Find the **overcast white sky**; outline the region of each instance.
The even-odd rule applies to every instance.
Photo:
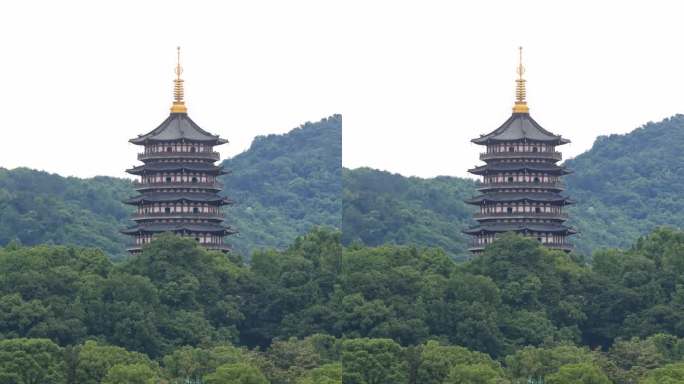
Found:
[[[224,158],[246,150],[255,134],[283,133],[307,121],[314,121],[334,113],[343,113],[343,162],[347,167],[369,166],[413,176],[466,175],[466,170],[477,163],[478,148],[468,140],[494,129],[509,116],[513,98],[517,46],[525,46],[529,105],[534,118],[548,129],[574,141],[563,149],[570,157],[588,149],[597,135],[628,132],[648,121],[656,121],[684,110],[684,7],[679,2],[579,1],[411,1],[315,1],[221,2],[125,1],[108,2],[38,1],[4,2],[0,7],[0,93],[1,131],[0,167],[27,166],[67,175],[86,176],[100,175],[124,176],[123,170],[135,164],[136,147],[126,141],[157,126],[167,115],[171,100],[175,46],[183,46],[187,103],[191,117],[206,129],[232,141],[220,149]]]

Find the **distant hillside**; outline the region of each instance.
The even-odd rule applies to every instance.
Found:
[[[119,256],[124,254],[125,237],[118,232],[127,222],[129,211],[120,201],[133,194],[132,184],[126,180],[107,177],[97,177],[89,179],[67,178],[54,174],[23,168],[11,170],[0,168],[0,246],[15,240],[27,245],[43,243],[56,244],[71,244],[86,245],[100,248],[112,255]]]
[[[567,192],[578,203],[570,209],[571,222],[581,233],[573,238],[577,249],[586,254],[600,247],[626,247],[658,226],[684,227],[684,115],[678,115],[657,123],[650,123],[628,134],[599,137],[591,149],[565,164],[575,172],[566,177],[568,188]],[[454,257],[464,256],[465,238],[459,231],[474,223],[468,214],[473,209],[462,204],[462,200],[476,193],[473,182],[468,179],[443,177],[432,179],[409,178],[380,171],[363,168],[344,171],[344,196],[343,239],[347,244],[356,240],[372,245],[387,243],[441,246]]]
[[[467,237],[460,232],[469,222],[474,210],[463,202],[464,198],[474,193],[475,183],[471,180],[452,177],[439,177],[431,179],[409,178],[397,174],[365,168],[351,170],[343,169],[344,188],[343,203],[343,241],[346,245],[356,241],[373,246],[389,243],[396,244],[414,244],[441,247],[453,256],[466,255]]]
[[[586,250],[610,246],[628,247],[637,238],[660,226],[684,227],[684,119],[684,115],[677,115],[657,123],[651,122],[627,134],[598,137],[590,150],[565,163],[576,172],[566,177],[569,192],[578,203],[572,211],[573,223],[581,232],[575,242],[581,250]]]
[[[286,134],[257,137],[248,150],[223,163],[233,172],[224,178],[225,188],[224,193],[238,202],[235,206],[225,208],[227,222],[239,229],[241,235],[229,237],[229,241],[240,253],[247,254],[254,249],[264,247],[286,247],[299,235],[306,233],[314,226],[341,227],[341,115],[336,115],[314,123],[307,123]],[[98,177],[89,179],[69,178],[25,168],[10,170],[0,168],[0,247],[15,239],[26,245],[43,243],[83,245],[101,248],[113,257],[124,256],[127,238],[119,233],[120,229],[130,224],[128,220],[130,209],[120,201],[135,194],[129,180],[106,177]]]
[[[225,209],[228,222],[239,230],[241,234],[229,237],[231,245],[243,252],[264,247],[285,248],[298,236],[307,232],[315,226],[341,227],[342,207],[341,201],[342,185],[341,175],[342,115],[335,115],[315,123],[308,123],[283,135],[272,135],[256,137],[248,150],[224,162],[225,167],[232,173],[224,177],[225,193],[237,201],[236,205]]]
[[[445,177],[430,179],[410,178],[366,168],[341,171],[341,116],[337,115],[314,123],[307,123],[285,135],[272,135],[256,138],[250,149],[224,163],[233,173],[224,177],[225,193],[237,201],[237,205],[226,208],[227,222],[239,229],[241,234],[230,239],[236,249],[245,254],[260,247],[285,247],[297,236],[318,225],[342,228],[344,243],[358,241],[371,245],[390,243],[441,247],[454,257],[464,256],[467,238],[459,232],[471,223],[472,208],[461,201],[475,193],[475,183],[468,179]],[[657,123],[650,123],[628,134],[599,137],[589,151],[565,163],[576,172],[566,177],[569,194],[579,203],[571,209],[572,223],[582,232],[574,238],[578,249],[585,253],[601,247],[625,247],[657,226],[684,227],[684,156],[680,153],[684,145],[684,116],[678,115]],[[126,180],[104,177],[89,179],[66,178],[23,168],[8,170],[0,168],[0,245],[16,239],[25,244],[50,243],[96,246],[115,256],[124,255],[125,239],[117,230],[128,224],[128,209],[119,201],[133,194],[131,183]]]

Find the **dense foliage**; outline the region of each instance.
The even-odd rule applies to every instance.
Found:
[[[111,383],[146,382],[162,377],[183,382],[188,379],[219,383],[230,382],[310,383],[314,377],[333,378],[342,374],[339,364],[339,341],[332,336],[309,333],[297,339],[286,332],[276,332],[278,323],[298,307],[291,307],[287,300],[298,300],[286,288],[303,291],[303,287],[295,287],[297,278],[271,265],[263,269],[246,267],[238,257],[207,251],[189,239],[164,234],[137,256],[115,264],[100,250],[70,246],[42,246],[26,247],[13,242],[0,250],[0,358],[0,382],[25,383]],[[311,264],[310,276],[323,276],[322,269],[332,265],[332,279],[341,251],[338,232],[316,230],[282,252],[269,251],[274,259],[288,260],[300,266]],[[224,381],[223,376],[243,378],[236,381]],[[271,285],[262,284],[274,276],[277,280]],[[284,302],[270,299],[281,293]]]
[[[342,204],[340,198],[342,191],[341,169],[342,115],[334,115],[315,123],[308,123],[283,135],[257,136],[248,150],[224,162],[225,167],[232,173],[224,178],[225,193],[238,202],[235,206],[226,208],[228,221],[240,230],[240,235],[230,238],[231,245],[247,256],[255,249],[272,247],[285,248],[298,236],[305,233],[315,226],[341,227]]]
[[[684,158],[680,154],[684,141],[684,115],[677,115],[658,123],[650,123],[628,134],[599,137],[590,150],[564,163],[575,172],[566,178],[568,188],[566,193],[578,203],[570,208],[571,223],[581,233],[573,238],[578,251],[586,255],[601,247],[626,247],[637,239],[661,225],[684,227],[684,200],[680,198],[684,186]],[[408,245],[439,246],[453,257],[464,258],[466,237],[460,231],[475,223],[471,216],[475,209],[464,205],[462,201],[476,194],[475,183],[467,179],[443,177],[430,179],[410,178],[365,168],[343,171],[344,184],[343,201],[343,240],[346,245],[359,240],[370,246],[391,243]]]
[[[206,251],[191,240],[166,235],[149,244],[139,256],[115,264],[99,250],[66,246],[25,247],[13,242],[0,251],[0,357],[0,378],[11,377],[17,383],[36,382],[19,376],[37,366],[41,380],[61,383],[134,382],[200,380],[207,383],[411,383],[558,383],[648,383],[680,378],[684,361],[684,232],[662,228],[638,240],[631,249],[597,251],[590,266],[571,254],[547,250],[534,241],[509,234],[487,248],[483,256],[459,264],[439,249],[396,246],[367,247],[357,244],[343,249],[339,232],[318,229],[298,239],[285,251],[257,250],[248,266],[236,256]]]
[[[228,195],[232,190],[247,203],[235,206],[233,223],[243,221],[254,234],[240,249],[254,249],[248,265],[237,252],[230,255],[206,251],[191,240],[165,235],[148,245],[139,256],[115,262],[99,249],[65,245],[26,246],[35,242],[94,244],[112,254],[117,254],[115,230],[128,214],[118,201],[131,191],[129,182],[109,178],[71,179],[23,169],[0,172],[0,258],[0,383],[123,383],[428,384],[474,383],[495,384],[593,384],[675,383],[684,382],[684,232],[663,227],[639,238],[659,222],[677,222],[676,216],[664,214],[677,208],[678,165],[669,143],[656,139],[684,125],[684,117],[679,116],[625,135],[599,139],[591,151],[567,163],[577,171],[568,182],[577,201],[575,224],[583,231],[581,250],[634,240],[626,249],[599,249],[586,257],[547,250],[534,241],[509,234],[488,247],[482,257],[455,263],[454,256],[463,255],[464,239],[457,230],[470,221],[470,211],[461,201],[473,192],[474,182],[455,178],[417,179],[366,169],[344,171],[344,232],[315,228],[304,236],[293,238],[319,221],[333,227],[341,208],[335,199],[331,156],[322,152],[292,153],[331,138],[315,137],[317,124],[327,127],[320,135],[331,133],[336,117],[305,126],[289,135],[257,139],[251,150],[226,163],[236,173],[225,178]],[[297,176],[315,194],[297,200]],[[600,161],[624,168],[622,174],[607,176],[612,169]],[[649,177],[664,191],[653,191],[643,185]],[[274,174],[258,183],[251,182],[268,171]],[[591,211],[605,205],[605,215]],[[288,162],[288,153],[303,162]],[[311,159],[312,168],[299,167]],[[598,159],[610,151],[609,161]],[[282,250],[265,249],[270,244]]]
[[[465,255],[468,237],[459,231],[471,220],[473,209],[463,202],[464,197],[473,195],[475,183],[469,180],[450,177],[440,177],[432,179],[407,178],[400,175],[366,168],[352,170],[344,169],[342,173],[344,189],[343,194],[343,243],[348,244],[358,241],[370,246],[377,246],[388,243],[399,244],[417,244],[445,249],[454,256]]]
[[[133,194],[132,184],[125,180],[106,177],[97,177],[90,179],[66,178],[53,174],[22,168],[11,170],[0,168],[0,246],[14,240],[29,245],[46,243],[87,245],[100,248],[112,255],[120,256],[124,253],[125,236],[119,233],[120,229],[126,226],[130,211],[120,201]]]
[[[628,134],[599,137],[590,150],[565,163],[576,172],[566,177],[570,194],[578,203],[572,212],[573,223],[582,232],[575,244],[584,251],[601,247],[627,247],[637,238],[662,225],[684,227],[684,201],[681,197],[684,190],[684,158],[681,154],[681,149],[684,144],[684,115],[677,115],[657,123],[649,123]]]
[[[482,257],[457,265],[440,251],[390,246],[371,248],[353,246],[343,252],[343,288],[348,307],[344,308],[343,317],[362,316],[352,328],[337,336],[357,338],[342,343],[343,376],[346,383],[620,383],[680,382],[684,360],[684,294],[684,232],[660,228],[628,249],[596,252],[591,266],[571,255],[545,249],[534,241],[514,236],[507,236],[489,246]],[[392,380],[371,381],[378,367],[392,367]],[[355,367],[348,374],[346,366]]]
[[[233,173],[224,178],[225,188],[224,193],[237,201],[236,205],[225,208],[227,223],[237,228],[241,233],[228,239],[238,252],[248,256],[255,249],[266,247],[285,248],[298,236],[317,226],[341,227],[341,115],[335,115],[315,123],[307,123],[287,134],[256,137],[250,149],[223,163]],[[136,194],[129,180],[106,177],[97,177],[89,179],[65,178],[58,175],[22,168],[8,170],[0,168],[0,246],[15,240],[27,245],[46,244],[67,244],[98,247],[115,258],[126,256],[125,245],[128,239],[118,231],[131,224],[129,220],[131,209],[120,201]]]

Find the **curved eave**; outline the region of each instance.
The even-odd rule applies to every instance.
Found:
[[[469,204],[478,205],[484,202],[519,202],[524,201],[537,202],[560,203],[567,205],[573,204],[576,202],[568,197],[559,195],[553,196],[532,193],[524,194],[496,193],[498,194],[484,194],[464,201]]]
[[[127,173],[135,175],[142,175],[149,172],[153,172],[155,173],[160,172],[181,171],[202,172],[219,175],[225,175],[230,173],[221,166],[201,167],[194,165],[179,165],[169,166],[162,163],[162,166],[159,166],[159,163],[151,163],[131,168],[126,170]]]
[[[532,166],[528,165],[510,166],[506,163],[506,167],[497,166],[496,164],[488,164],[485,165],[469,169],[468,172],[476,175],[485,175],[489,173],[495,173],[519,171],[545,172],[551,174],[565,175],[573,173],[573,171],[560,166],[546,167]]]
[[[225,144],[230,142],[228,140],[217,137],[215,139],[207,140],[198,140],[185,138],[160,140],[152,138],[141,138],[128,139],[130,143],[137,145],[144,145],[154,143],[170,143],[182,141],[187,142],[193,142],[207,144],[220,145]]]
[[[501,143],[524,142],[522,141],[531,142],[538,142],[547,144],[562,145],[566,144],[571,143],[571,140],[565,138],[559,137],[555,139],[549,140],[543,140],[523,138],[514,140],[508,139],[500,139],[490,138],[480,137],[482,138],[471,139],[471,142],[480,145],[486,145],[496,143]]]
[[[178,225],[170,224],[157,224],[143,225],[145,224],[131,227],[121,230],[121,233],[130,235],[141,234],[153,234],[167,232],[172,232],[176,233],[180,232],[203,233],[209,233],[222,234],[226,236],[238,233],[238,231],[231,227],[225,226],[211,226],[194,224],[182,224]]]
[[[228,143],[228,141],[210,133],[201,128],[189,117],[187,113],[171,113],[158,127],[148,133],[129,140],[132,144],[141,145],[152,142],[175,142],[183,140],[187,142],[210,143],[217,145]]]
[[[123,203],[131,205],[137,205],[141,203],[173,202],[178,202],[182,201],[206,203],[219,203],[222,205],[230,205],[235,204],[233,200],[227,197],[215,196],[210,197],[193,195],[191,193],[185,194],[179,194],[163,193],[156,194],[145,194],[124,200]]]
[[[518,225],[514,224],[508,224],[504,225],[498,224],[477,226],[461,231],[466,234],[473,235],[488,233],[522,232],[526,231],[542,233],[562,233],[567,235],[571,235],[577,233],[574,228],[563,226],[549,226],[529,224],[522,224]]]
[[[474,144],[485,145],[491,143],[512,142],[521,141],[547,143],[554,143],[557,145],[567,144],[571,141],[548,131],[540,125],[527,113],[513,113],[505,122],[494,131],[471,140]]]

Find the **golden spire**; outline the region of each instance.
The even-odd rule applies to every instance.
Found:
[[[187,109],[184,102],[184,91],[183,84],[184,80],[180,78],[183,70],[180,64],[180,47],[177,47],[177,65],[175,69],[176,77],[174,81],[174,101],[171,108],[171,113],[186,113]]]
[[[525,69],[522,63],[522,47],[519,47],[519,64],[517,69],[518,79],[516,79],[516,100],[513,109],[513,113],[529,113],[529,108],[526,101],[526,89],[525,85],[526,81],[523,77]]]

